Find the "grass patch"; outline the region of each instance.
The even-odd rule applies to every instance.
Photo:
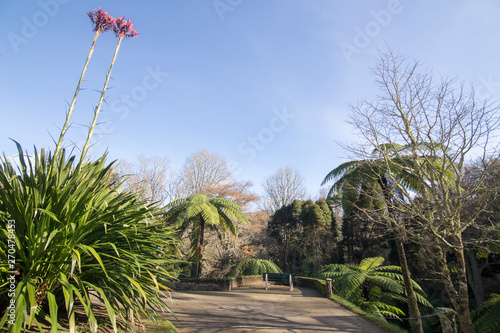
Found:
[[[336,302],[348,310],[362,316],[366,319],[383,329],[391,333],[407,333],[407,331],[395,324],[386,321],[385,319],[375,315],[370,314],[364,311],[357,306],[338,295],[334,294],[330,299]]]
[[[168,320],[163,318],[159,318],[154,322],[148,318],[143,318],[141,323],[137,323],[135,328],[137,332],[158,333],[178,333],[177,328]],[[113,332],[111,324],[101,322],[99,326],[98,333],[109,333]],[[87,323],[79,323],[77,332],[82,333],[91,333],[90,329]],[[118,333],[130,333],[133,331],[122,326],[118,328]]]
[[[178,331],[177,329],[169,320],[165,319],[158,319],[156,323],[150,322],[145,324],[145,328],[144,332],[153,333],[177,333]]]

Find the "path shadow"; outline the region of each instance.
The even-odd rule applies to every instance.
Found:
[[[336,303],[325,298],[317,291],[309,288],[298,288],[291,292],[287,287],[267,291],[260,288],[242,288],[227,292],[216,291],[212,292],[200,291],[178,292],[172,293],[173,302],[170,306],[180,320],[171,320],[179,329],[179,333],[196,332],[212,333],[217,332],[357,332],[384,332],[377,327],[356,314],[349,312]]]

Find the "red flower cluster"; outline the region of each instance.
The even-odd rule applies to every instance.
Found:
[[[137,36],[138,32],[133,28],[133,23],[129,19],[125,19],[121,17],[114,19],[107,13],[100,8],[99,10],[89,11],[87,14],[92,21],[94,25],[93,31],[104,32],[108,30],[113,29],[117,37],[122,37],[131,38]]]
[[[110,30],[113,26],[114,19],[107,13],[100,8],[99,10],[89,11],[87,14],[94,24],[94,28],[93,31],[106,32],[104,31]]]
[[[129,19],[125,19],[121,17],[120,17],[114,20],[114,22],[113,29],[117,37],[123,37],[130,38],[134,37],[138,35],[138,32],[133,28],[133,24]]]

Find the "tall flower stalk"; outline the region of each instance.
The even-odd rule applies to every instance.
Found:
[[[97,39],[101,32],[114,28],[118,38],[118,44],[112,62],[113,66],[122,39],[137,35],[130,21],[121,19],[115,20],[100,9],[88,14],[94,24],[96,33],[54,153],[35,149],[32,156],[25,155],[20,144],[16,143],[19,154],[17,163],[0,156],[0,245],[0,332],[19,332],[27,330],[77,332],[79,314],[86,316],[90,332],[97,333],[101,319],[110,331],[118,332],[118,323],[123,323],[128,331],[136,332],[136,319],[147,318],[154,320],[159,315],[158,311],[171,312],[163,299],[173,278],[168,269],[178,261],[177,238],[173,229],[165,228],[162,210],[141,200],[140,194],[120,190],[124,180],[111,184],[110,175],[115,163],[106,164],[106,155],[87,163],[77,162],[77,156],[68,156],[62,145],[74,108],[76,98]],[[111,71],[111,66],[92,127],[93,131]],[[105,309],[105,314],[99,310],[99,318],[93,297],[97,297]]]
[[[99,10],[89,11],[88,15],[94,25],[93,31],[95,31],[94,38],[84,65],[81,74],[72,100],[68,110],[64,124],[61,130],[57,144],[54,152],[54,156],[53,163],[55,163],[57,155],[59,154],[62,147],[64,137],[68,129],[70,120],[71,120],[77,97],[85,74],[90,60],[92,56],[95,46],[96,42],[98,38],[101,33],[111,29],[113,25],[114,20],[105,12],[100,8]]]
[[[104,101],[104,98],[112,71],[119,50],[122,42],[123,38],[131,38],[137,36],[138,32],[133,28],[133,24],[130,20],[120,17],[113,20],[113,29],[118,39],[114,54],[112,59],[99,100],[94,112],[94,116],[88,132],[87,138],[84,146],[82,150],[79,164],[79,168],[80,168],[85,158],[87,153],[90,146],[91,139],[93,134],[102,105]]]

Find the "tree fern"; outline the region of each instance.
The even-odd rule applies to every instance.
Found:
[[[395,302],[406,302],[406,292],[404,286],[403,278],[400,266],[382,266],[384,260],[382,257],[364,258],[359,265],[345,264],[332,264],[321,267],[315,272],[315,276],[322,279],[331,278],[337,290],[347,299],[369,313],[398,318],[405,315],[400,309],[395,306]],[[413,280],[414,289],[419,303],[431,307],[433,306],[425,299],[425,294],[419,285]]]
[[[492,294],[490,299],[481,305],[478,309],[474,310],[471,314],[472,319],[477,331],[480,332],[490,333],[500,332],[500,294]]]
[[[256,275],[260,275],[264,273],[282,273],[282,271],[277,265],[272,262],[268,260],[258,259],[252,258],[248,258],[243,260],[237,264],[233,271],[233,275],[235,276]]]
[[[222,198],[210,198],[202,194],[193,194],[189,198],[177,200],[166,206],[168,210],[165,217],[167,224],[171,225],[177,228],[184,229],[189,225],[192,225],[190,252],[190,257],[193,262],[192,273],[192,277],[200,277],[202,262],[205,226],[214,229],[220,228],[224,231],[228,231],[235,235],[237,234],[235,223],[238,219],[244,223],[249,223],[247,218],[241,211],[239,206],[235,203],[229,200]]]

